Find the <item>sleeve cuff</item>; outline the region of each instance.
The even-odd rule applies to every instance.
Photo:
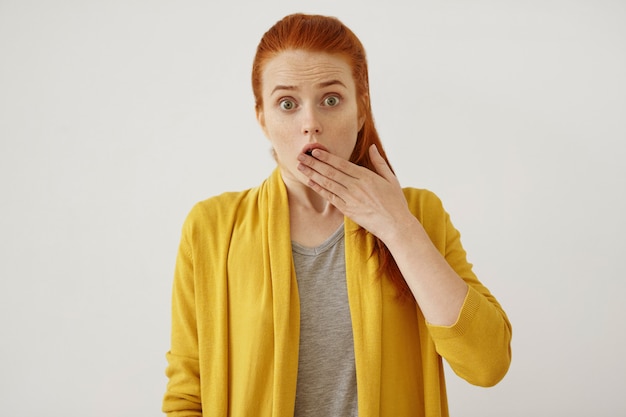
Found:
[[[440,326],[427,323],[427,326],[431,335],[434,339],[445,339],[452,338],[464,335],[469,328],[479,308],[482,301],[482,296],[469,285],[467,294],[456,322],[449,326]]]

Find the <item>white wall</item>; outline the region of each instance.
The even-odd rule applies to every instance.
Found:
[[[301,11],[337,15],[359,35],[369,52],[374,113],[389,155],[403,184],[432,189],[439,194],[458,227],[477,273],[505,306],[514,327],[514,361],[507,377],[491,390],[471,386],[449,374],[450,409],[455,416],[614,416],[626,414],[626,377],[623,270],[626,199],[626,3],[622,1],[485,1],[389,2],[276,1],[224,2],[144,0],[74,1],[1,0],[0,7],[0,408],[3,415],[128,416],[158,415],[165,386],[164,355],[169,345],[169,298],[174,260],[182,220],[195,201],[225,191],[257,185],[273,168],[267,145],[254,119],[249,73],[253,53],[261,34],[286,13]]]

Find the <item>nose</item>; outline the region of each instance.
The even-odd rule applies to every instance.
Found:
[[[302,133],[306,135],[318,135],[322,133],[322,126],[320,122],[319,117],[316,115],[315,110],[307,110],[305,114],[304,118],[302,122]]]
[[[320,134],[322,130],[316,127],[311,127],[313,128],[304,128],[303,131],[304,134]]]

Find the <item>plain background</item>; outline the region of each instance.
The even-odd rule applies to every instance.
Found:
[[[159,416],[165,384],[165,353],[169,347],[170,289],[179,234],[184,217],[195,202],[215,194],[257,185],[274,167],[268,143],[255,122],[249,76],[252,58],[260,36],[280,17],[298,10],[339,16],[361,38],[369,54],[372,102],[376,121],[391,160],[403,185],[432,189],[441,197],[459,231],[478,276],[502,302],[514,326],[512,368],[500,385],[487,389],[471,386],[447,371],[452,416],[625,416],[626,351],[624,285],[626,186],[626,2],[603,0],[376,2],[288,1],[234,2],[138,0],[72,1],[0,0],[0,411],[5,416]]]

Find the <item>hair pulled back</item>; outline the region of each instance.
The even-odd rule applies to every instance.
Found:
[[[374,165],[369,155],[369,147],[374,143],[385,160],[390,165],[381,143],[379,136],[374,124],[370,100],[367,61],[364,47],[355,34],[337,18],[327,16],[302,14],[298,13],[286,16],[269,29],[263,36],[257,48],[252,67],[252,86],[257,112],[263,108],[262,89],[262,73],[267,62],[280,53],[289,50],[301,50],[311,52],[321,52],[342,56],[351,67],[353,79],[355,83],[359,115],[364,116],[364,125],[358,133],[355,148],[350,158],[351,162],[375,171]],[[381,269],[394,284],[403,296],[411,293],[391,254],[382,241],[375,237],[374,252],[378,255]]]

